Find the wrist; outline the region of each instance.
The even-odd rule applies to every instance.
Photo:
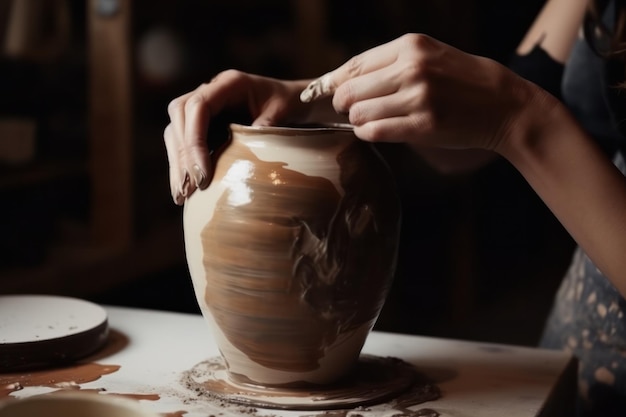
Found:
[[[562,134],[575,123],[565,106],[557,99],[533,84],[527,83],[532,88],[521,90],[518,98],[522,104],[504,129],[494,150],[510,162],[516,166],[529,156],[538,157],[545,151],[545,147],[549,145],[550,138]]]

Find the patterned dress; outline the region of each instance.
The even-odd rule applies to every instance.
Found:
[[[579,359],[579,387],[581,416],[626,416],[626,301],[580,248],[575,251],[572,263],[557,293],[554,306],[543,335],[541,346],[548,348],[563,349],[571,352]],[[620,153],[615,162],[626,176],[626,163]]]

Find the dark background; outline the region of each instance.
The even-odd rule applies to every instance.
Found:
[[[544,1],[446,0],[426,1],[392,0],[208,1],[122,0],[123,9],[111,18],[127,20],[129,34],[109,52],[113,61],[120,50],[130,53],[130,85],[127,95],[132,110],[130,150],[132,157],[129,237],[121,242],[99,241],[92,232],[94,183],[93,161],[101,157],[91,144],[92,132],[109,128],[90,117],[89,107],[94,99],[88,83],[96,72],[88,57],[95,40],[89,17],[101,1],[80,2],[59,0],[47,2],[51,10],[35,11],[20,23],[32,41],[16,52],[6,48],[16,16],[13,0],[0,2],[0,43],[5,46],[0,57],[0,122],[19,120],[36,127],[34,155],[23,161],[6,161],[0,147],[0,293],[54,293],[81,297],[104,303],[198,313],[184,258],[180,221],[182,210],[171,202],[162,132],[167,123],[167,102],[209,80],[222,69],[233,68],[276,77],[295,78],[316,76],[339,65],[354,54],[409,32],[425,32],[464,50],[506,62]],[[498,161],[476,173],[443,178],[392,144],[381,149],[397,176],[404,210],[403,235],[397,278],[377,327],[382,330],[530,345],[536,344],[544,319],[573,249],[573,242],[522,179],[505,161]],[[60,32],[65,35],[54,46],[45,43]],[[61,25],[47,22],[51,16],[64,16]],[[116,158],[106,158],[112,172],[118,169]],[[0,129],[0,139],[10,134]]]

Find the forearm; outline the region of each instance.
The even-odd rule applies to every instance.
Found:
[[[498,151],[514,165],[565,227],[571,235],[622,294],[626,297],[626,257],[624,253],[626,246],[626,179],[580,127],[562,105],[554,105],[549,113],[541,106],[525,115],[527,122],[519,124],[517,131]],[[540,121],[541,125],[535,124],[532,120]]]

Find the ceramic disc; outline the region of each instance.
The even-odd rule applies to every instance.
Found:
[[[183,376],[183,384],[198,395],[202,395],[232,403],[262,408],[296,410],[327,410],[370,405],[385,401],[405,391],[421,380],[414,368],[409,364],[397,358],[386,358],[369,355],[362,355],[351,374],[338,383],[325,386],[315,386],[299,389],[291,389],[287,387],[265,387],[256,385],[238,384],[229,378],[223,359],[218,356],[198,364]]]
[[[0,297],[0,372],[20,369],[58,365],[79,359],[94,352],[103,345],[107,338],[109,329],[106,311],[102,307],[87,301],[69,297],[40,295],[9,295]]]

